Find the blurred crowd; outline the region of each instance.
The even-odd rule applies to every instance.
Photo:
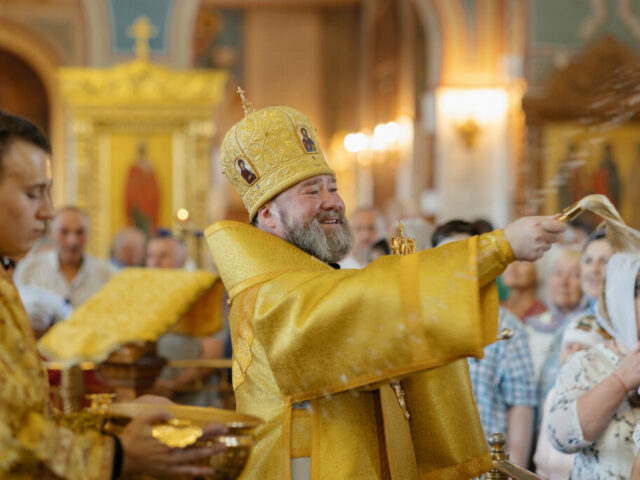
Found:
[[[624,376],[616,370],[627,356],[610,352],[614,332],[607,332],[597,318],[598,299],[602,305],[607,265],[614,252],[604,230],[591,231],[581,223],[568,226],[563,241],[536,263],[517,261],[510,264],[498,281],[500,299],[499,328],[504,338],[485,348],[483,359],[468,359],[475,399],[486,436],[496,432],[504,433],[507,441],[507,451],[514,463],[534,470],[540,477],[553,479],[584,478],[627,478],[639,449],[632,440],[637,422],[633,415],[635,408],[633,397],[640,381],[631,374]],[[397,230],[376,208],[362,208],[353,212],[350,221],[355,241],[352,253],[340,263],[343,268],[361,268],[378,257],[390,253],[390,238]],[[416,238],[418,249],[437,247],[494,230],[492,223],[482,219],[469,221],[458,218],[435,226],[419,216],[402,220],[407,236]],[[603,395],[614,399],[612,406],[602,407],[602,403],[587,407],[583,403],[587,393],[603,382]],[[594,355],[594,349],[610,359],[597,375],[588,372],[601,356]],[[591,439],[583,435],[585,423],[598,425]],[[636,315],[627,313],[627,318],[619,323],[635,321]],[[611,385],[611,375],[621,380],[618,385]],[[636,283],[637,268],[629,282]],[[580,355],[567,363],[571,356],[581,351]],[[624,297],[627,305],[633,299]],[[617,398],[621,390],[625,397]]]
[[[86,252],[90,228],[90,219],[86,211],[74,206],[67,206],[57,211],[46,232],[27,255],[17,263],[13,277],[32,325],[35,334],[38,339],[58,322],[62,321],[93,295],[120,270],[127,267],[181,269],[194,270],[195,264],[188,256],[185,243],[168,229],[159,228],[149,239],[141,230],[131,226],[126,227],[117,232],[112,241],[110,261],[100,260]],[[175,369],[165,368],[156,382],[153,393],[165,396],[179,403],[202,406],[223,406],[217,387],[220,373],[210,368],[187,368]],[[157,341],[157,354],[167,360],[204,359],[224,358],[225,350],[230,342],[227,328],[207,337],[194,337],[186,334],[166,333]],[[100,391],[100,382],[93,374],[85,375],[85,386]],[[59,375],[49,374],[53,387],[59,382]]]
[[[486,436],[498,431],[505,434],[508,452],[514,463],[534,469],[543,478],[568,479],[572,470],[602,468],[604,478],[618,478],[614,473],[634,463],[636,449],[632,440],[636,421],[626,421],[620,400],[599,417],[581,403],[585,393],[612,375],[620,382],[602,389],[611,396],[611,388],[624,389],[625,399],[636,391],[635,376],[617,370],[625,355],[616,356],[605,347],[615,336],[617,325],[607,331],[597,319],[598,301],[602,304],[607,265],[614,252],[604,230],[589,232],[584,227],[570,225],[563,241],[536,263],[518,261],[510,264],[498,281],[500,299],[499,340],[485,349],[483,359],[468,359],[474,394]],[[44,334],[51,326],[65,318],[105,284],[118,270],[128,267],[165,268],[194,268],[183,242],[166,229],[160,229],[150,238],[134,227],[124,227],[113,237],[110,262],[98,259],[86,253],[90,219],[83,209],[72,206],[58,210],[46,233],[28,255],[17,264],[14,277],[37,336]],[[341,268],[361,268],[380,257],[391,254],[391,237],[397,233],[397,220],[401,217],[405,234],[415,239],[417,250],[436,247],[491,231],[494,227],[486,220],[469,221],[458,219],[435,225],[419,216],[384,216],[374,208],[359,208],[351,214],[350,223],[354,239],[353,249],[340,263]],[[156,383],[154,392],[190,405],[222,405],[217,391],[218,373],[211,369],[186,368],[178,370],[165,369]],[[227,327],[222,331],[204,338],[168,333],[158,341],[158,354],[168,359],[212,359],[230,356],[229,332]],[[596,441],[584,437],[584,422],[592,422]],[[584,351],[577,361],[570,359],[578,351]],[[623,468],[611,467],[621,462],[627,466]],[[630,415],[636,407],[630,403]]]

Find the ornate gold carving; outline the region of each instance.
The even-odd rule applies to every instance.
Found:
[[[135,51],[137,59],[142,60],[147,60],[149,56],[149,39],[155,37],[157,34],[157,30],[151,23],[148,17],[144,16],[139,16],[134,23],[128,30],[128,36],[135,38]]]
[[[579,121],[580,125],[597,127],[604,132],[613,127],[640,120],[640,104],[637,100],[636,86],[640,83],[640,69],[636,54],[628,47],[609,35],[588,48],[566,67],[558,70],[549,77],[540,95],[534,97],[528,94],[522,102],[526,120],[526,148],[523,167],[519,175],[516,191],[517,211],[521,214],[534,214],[541,211],[544,204],[543,190],[548,159],[545,144],[545,128],[553,122],[570,122]]]
[[[620,114],[620,107],[624,105],[625,112],[633,117],[638,117],[640,113],[640,103],[628,101],[635,95],[635,88],[640,80],[640,72],[637,57],[631,49],[610,35],[586,50],[565,68],[559,70],[550,76],[544,88],[544,92],[540,97],[523,99],[523,106],[529,123],[538,119],[557,119],[564,120],[587,116],[594,122],[610,120]]]
[[[61,92],[66,103],[79,107],[152,106],[179,107],[192,106],[204,108],[218,105],[223,99],[225,86],[228,78],[226,72],[198,70],[190,71],[177,71],[140,60],[139,59],[107,69],[63,68],[59,73]]]
[[[171,163],[167,167],[171,173],[171,190],[163,193],[174,213],[178,208],[185,208],[193,213],[192,224],[195,228],[202,228],[215,219],[207,218],[206,208],[211,180],[210,157],[216,126],[212,119],[224,97],[228,75],[223,71],[209,70],[177,71],[145,61],[141,44],[137,60],[105,69],[61,68],[58,73],[61,95],[66,106],[68,122],[66,126],[68,135],[67,175],[64,196],[66,203],[74,203],[87,209],[92,219],[92,229],[89,247],[89,253],[103,257],[108,255],[112,235],[111,204],[112,195],[122,194],[118,184],[109,184],[114,176],[111,167],[112,155],[116,154],[114,139],[117,135],[146,136],[165,136],[171,144],[171,151],[166,154]],[[132,28],[141,42],[150,35],[147,27],[140,23]]]

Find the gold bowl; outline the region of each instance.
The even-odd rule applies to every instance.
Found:
[[[216,472],[212,475],[203,477],[207,480],[234,480],[240,476],[247,462],[255,440],[251,431],[263,421],[255,417],[227,410],[205,407],[197,407],[169,404],[148,404],[131,402],[129,403],[115,403],[107,406],[104,410],[107,420],[104,430],[116,434],[121,431],[129,420],[141,414],[148,414],[160,411],[172,413],[173,417],[166,422],[155,425],[152,430],[152,435],[162,443],[175,448],[199,447],[223,444],[227,448],[198,463],[212,466]],[[228,433],[207,439],[200,439],[204,426],[213,423],[223,424],[228,428]]]

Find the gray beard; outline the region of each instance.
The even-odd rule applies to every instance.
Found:
[[[289,217],[284,210],[280,210],[280,215],[284,230],[285,239],[307,253],[326,263],[336,263],[347,255],[353,246],[353,237],[349,226],[343,214],[339,212],[329,212],[317,215],[311,222],[307,223]],[[342,223],[341,227],[329,232],[325,232],[320,223],[325,217],[336,218],[336,215]]]

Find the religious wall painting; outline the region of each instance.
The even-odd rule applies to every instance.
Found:
[[[620,181],[616,164],[614,157],[614,147],[609,143],[605,143],[603,147],[601,159],[591,178],[591,193],[606,195],[618,209],[620,206]]]
[[[640,124],[623,125],[600,132],[594,127],[587,128],[575,123],[551,123],[544,129],[544,184],[541,189],[544,194],[545,213],[550,214],[557,212],[588,194],[602,194],[608,197],[629,224],[636,228],[640,228],[640,213],[636,213],[640,204],[640,144],[637,139],[640,138]]]
[[[158,226],[158,221],[160,198],[160,191],[157,177],[154,168],[147,155],[147,145],[145,141],[140,141],[138,145],[135,159],[128,169],[127,179],[125,189],[125,212],[128,224],[136,227],[143,231],[148,237],[153,235]]]
[[[237,170],[248,185],[252,185],[257,179],[257,175],[256,175],[254,170],[250,163],[245,159],[241,158],[237,158],[235,162],[236,168]]]
[[[243,31],[244,18],[242,9],[232,9],[216,8],[208,6],[202,6],[199,11],[196,20],[194,29],[193,54],[196,67],[203,68],[214,68],[223,69],[231,73],[238,83],[242,83],[242,65]]]
[[[111,176],[110,201],[111,230],[112,234],[127,225],[133,225],[152,236],[158,227],[172,225],[172,141],[171,134],[154,133],[142,135],[134,132],[120,133],[111,134],[109,152]]]
[[[578,145],[574,142],[568,144],[566,156],[560,161],[554,181],[558,191],[558,197],[557,210],[560,211],[567,206],[576,202],[586,195],[586,181],[584,168],[585,160],[580,157]]]
[[[299,137],[304,148],[307,153],[317,153],[317,149],[315,144],[309,133],[309,128],[304,125],[298,125],[297,129]]]
[[[637,228],[640,227],[640,143],[636,143],[634,147],[634,152],[630,176],[628,182],[629,187],[626,192],[628,198],[628,202],[630,206],[629,212],[629,216],[627,220],[629,223]]]

